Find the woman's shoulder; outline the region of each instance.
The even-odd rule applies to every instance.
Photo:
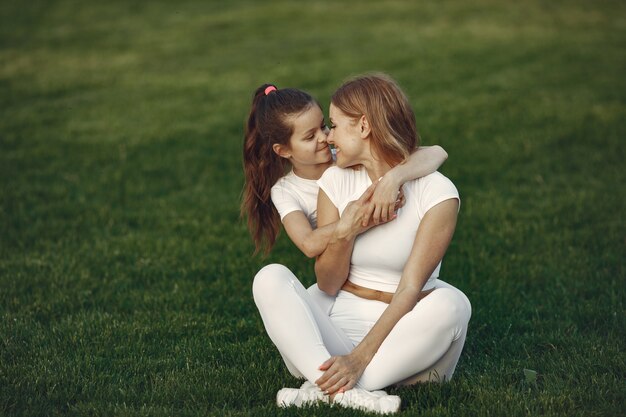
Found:
[[[435,186],[442,185],[453,185],[452,181],[447,177],[443,174],[438,171],[432,173],[408,182],[413,185],[416,189]]]
[[[320,180],[324,179],[335,178],[339,177],[343,175],[345,170],[336,166],[337,165],[333,165],[326,169],[326,171],[321,175]]]
[[[338,208],[346,198],[350,198],[357,192],[359,196],[370,183],[367,172],[364,168],[356,169],[349,168],[345,169],[334,166],[327,169],[318,181],[319,186],[335,205]]]
[[[446,199],[453,198],[460,199],[459,193],[456,187],[452,181],[442,173],[437,171],[408,183],[408,194],[413,195],[424,213],[430,208],[436,204]]]
[[[367,171],[361,167],[353,168],[341,168],[337,166],[331,166],[325,171],[319,181],[344,180],[342,181],[349,180],[355,181],[367,177]]]

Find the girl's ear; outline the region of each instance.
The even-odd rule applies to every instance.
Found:
[[[272,147],[273,151],[278,155],[283,158],[290,159],[291,155],[290,151],[286,145],[277,144],[273,144]]]
[[[365,115],[362,115],[359,121],[361,138],[365,139],[366,138],[370,136],[371,130],[369,123]]]

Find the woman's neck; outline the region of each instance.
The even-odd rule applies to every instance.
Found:
[[[296,175],[301,178],[313,180],[319,179],[326,170],[326,169],[332,165],[332,161],[328,161],[330,162],[314,165],[301,165],[299,166],[293,165],[293,170]]]
[[[392,167],[381,157],[377,159],[370,155],[370,157],[362,161],[362,165],[364,166],[367,171],[368,175],[373,182],[380,178],[389,171]]]
[[[370,141],[367,141],[360,158],[360,164],[364,166],[372,182],[376,181],[380,178],[392,168],[384,159],[382,156],[378,156],[374,154]]]
[[[392,168],[385,160],[386,159],[379,155],[374,155],[371,148],[368,148],[365,153],[361,163],[365,168],[368,174],[373,183],[375,181],[384,175]]]

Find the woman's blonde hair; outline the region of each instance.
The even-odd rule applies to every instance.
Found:
[[[349,117],[357,119],[364,115],[369,123],[371,130],[372,147],[375,154],[381,156],[389,165],[394,166],[404,161],[419,144],[419,137],[416,127],[415,116],[406,96],[395,81],[384,73],[374,73],[356,77],[346,82],[333,94],[330,102]]]

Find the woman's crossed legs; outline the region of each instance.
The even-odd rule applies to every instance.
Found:
[[[254,279],[253,295],[268,334],[282,355],[289,370],[295,377],[303,377],[313,383],[324,373],[317,368],[331,356],[348,354],[365,335],[387,306],[383,303],[359,298],[349,293],[341,291],[336,300],[326,295],[314,286],[307,291],[291,271],[282,265],[272,264],[261,269]],[[437,289],[421,301],[400,320],[385,340],[359,380],[357,386],[372,391],[391,385],[413,383],[420,381],[434,381],[449,380],[452,376],[463,347],[471,311],[470,303],[461,291],[440,280]]]

